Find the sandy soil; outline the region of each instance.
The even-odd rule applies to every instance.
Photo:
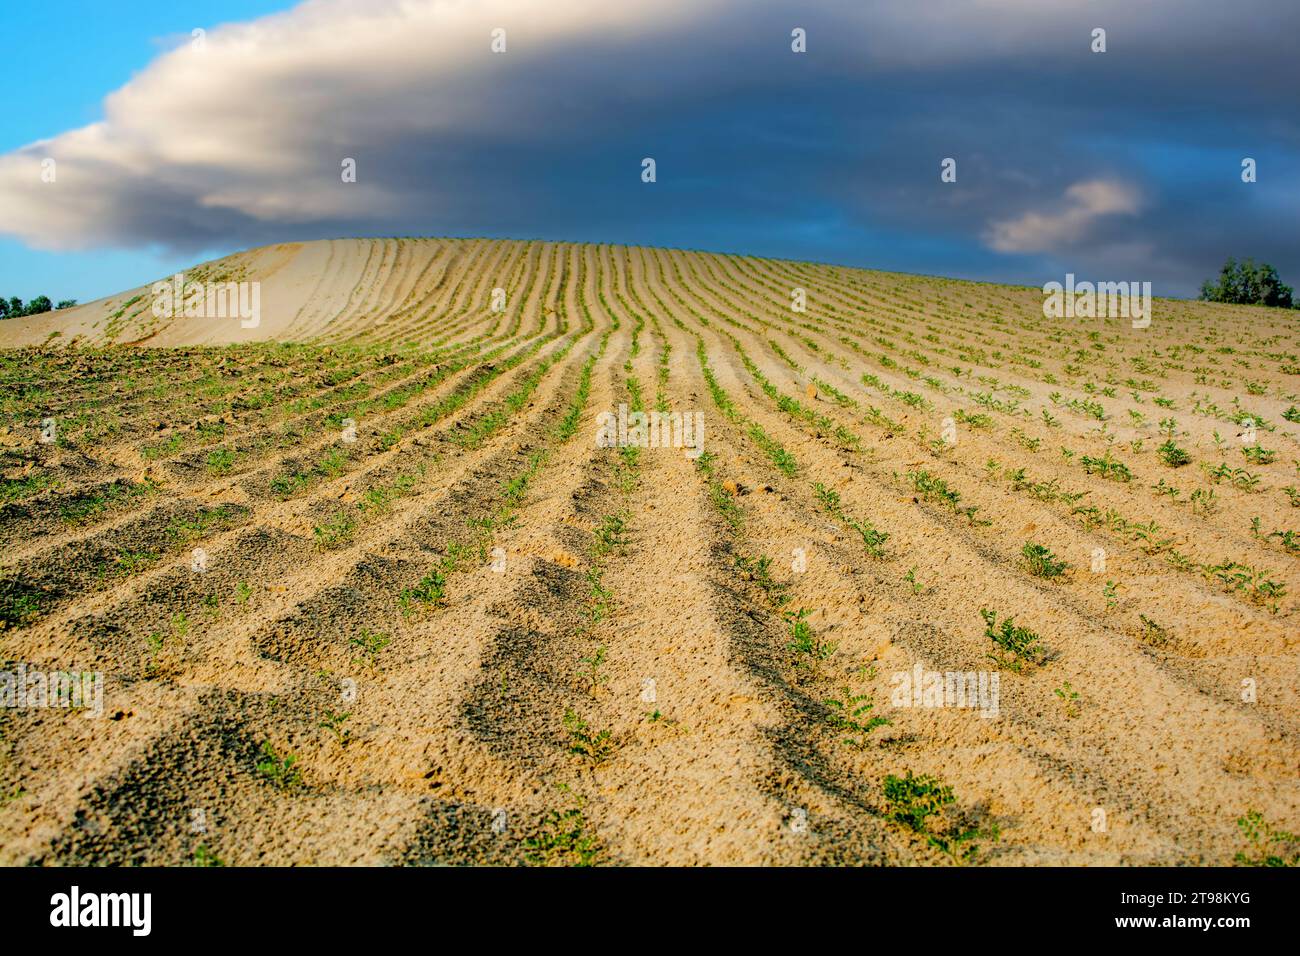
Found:
[[[103,715],[39,706],[0,708],[0,864],[616,864],[1191,865],[1294,858],[1299,827],[1300,341],[1293,313],[1158,300],[1149,329],[1122,319],[1045,319],[1037,290],[757,259],[639,248],[473,240],[391,239],[316,242],[260,248],[194,269],[192,279],[261,283],[262,323],[152,315],[149,286],[53,315],[0,323],[0,672],[101,672]],[[681,447],[600,447],[597,416],[620,406],[704,416],[703,456]],[[944,674],[985,682],[979,702],[943,696]],[[937,698],[904,682],[939,673]],[[806,289],[807,311],[791,309],[793,289]]]

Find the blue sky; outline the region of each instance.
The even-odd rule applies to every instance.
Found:
[[[11,38],[6,45],[7,74],[14,85],[0,103],[0,154],[103,118],[104,95],[126,83],[178,35],[188,35],[195,26],[254,17],[290,6],[274,0],[188,0],[184,5],[162,0],[125,0],[107,13],[103,2],[72,0],[37,4],[7,3],[0,7],[0,36]],[[28,299],[45,293],[55,300],[70,298],[88,301],[147,281],[192,261],[192,257],[162,249],[103,249],[88,253],[59,255],[30,248],[19,239],[0,233],[0,294]],[[24,90],[14,78],[31,78]]]
[[[9,37],[8,76],[25,78],[0,104],[0,294],[89,301],[235,249],[277,241],[352,235],[484,235],[654,244],[820,260],[859,266],[1039,285],[1064,275],[1153,282],[1158,294],[1191,295],[1228,254],[1268,260],[1294,285],[1300,280],[1300,70],[1294,52],[1300,9],[1292,0],[1159,0],[1045,4],[1021,0],[811,0],[626,0],[622,2],[491,0],[316,0],[303,6],[250,0],[130,1],[105,14],[102,4],[53,2],[0,7],[0,34]],[[1258,162],[1259,182],[1242,184],[1239,163],[1248,155]],[[358,182],[344,185],[337,171],[346,156],[357,160]],[[807,53],[790,50],[791,27],[807,30]],[[507,52],[491,53],[490,30],[507,29]],[[957,183],[939,181],[943,158],[957,159]],[[640,182],[640,162],[655,157],[658,182]],[[40,163],[57,160],[57,183],[40,183]],[[1091,30],[1107,29],[1107,52],[1091,52]],[[188,42],[195,26],[208,30],[204,50]]]

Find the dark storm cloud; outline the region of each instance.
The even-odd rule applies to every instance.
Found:
[[[712,248],[1041,284],[1065,273],[1151,280],[1160,293],[1187,294],[1229,254],[1269,259],[1286,275],[1300,275],[1299,70],[1290,44],[1300,24],[1295,3],[1101,2],[1066,10],[1028,0],[970,3],[585,2],[357,3],[332,0],[209,34],[206,51],[182,49],[162,57],[108,101],[105,121],[0,158],[0,191],[7,213],[0,228],[45,247],[164,245],[191,250],[330,235],[443,234],[537,236]],[[1242,184],[1239,164],[1246,155],[1259,161],[1259,183]],[[58,160],[58,184],[38,181],[44,156]],[[341,158],[357,159],[358,183],[340,182]],[[507,53],[491,54],[489,32],[506,27]],[[793,27],[807,29],[808,53],[789,50]],[[957,183],[940,183],[940,160],[957,160]],[[1106,28],[1107,53],[1090,52],[1092,28]],[[658,182],[640,182],[641,159],[656,159]]]

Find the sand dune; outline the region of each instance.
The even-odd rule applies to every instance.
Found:
[[[4,495],[0,523],[3,670],[101,672],[103,716],[38,705],[0,710],[0,862],[9,863],[1068,864],[1210,864],[1298,848],[1252,844],[1236,822],[1254,811],[1280,830],[1300,830],[1297,644],[1300,344],[1294,324],[1268,310],[1157,300],[1149,329],[1118,319],[1046,319],[1036,290],[791,262],[633,247],[442,239],[375,239],[272,245],[196,268],[194,281],[261,283],[261,321],[153,316],[148,286],[59,313],[0,323]],[[702,413],[700,447],[600,447],[597,415]]]

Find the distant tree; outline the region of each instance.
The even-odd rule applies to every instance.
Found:
[[[25,304],[20,297],[12,297],[7,300],[0,296],[0,320],[40,314],[48,312],[55,308],[60,309],[67,308],[77,305],[76,300],[61,300],[57,306],[53,305],[49,297],[42,295],[34,298]]]
[[[1202,285],[1200,298],[1205,301],[1287,308],[1300,307],[1300,302],[1295,300],[1292,287],[1283,284],[1275,268],[1268,264],[1256,265],[1252,258],[1239,262],[1230,256],[1221,269],[1217,281],[1208,280]]]

